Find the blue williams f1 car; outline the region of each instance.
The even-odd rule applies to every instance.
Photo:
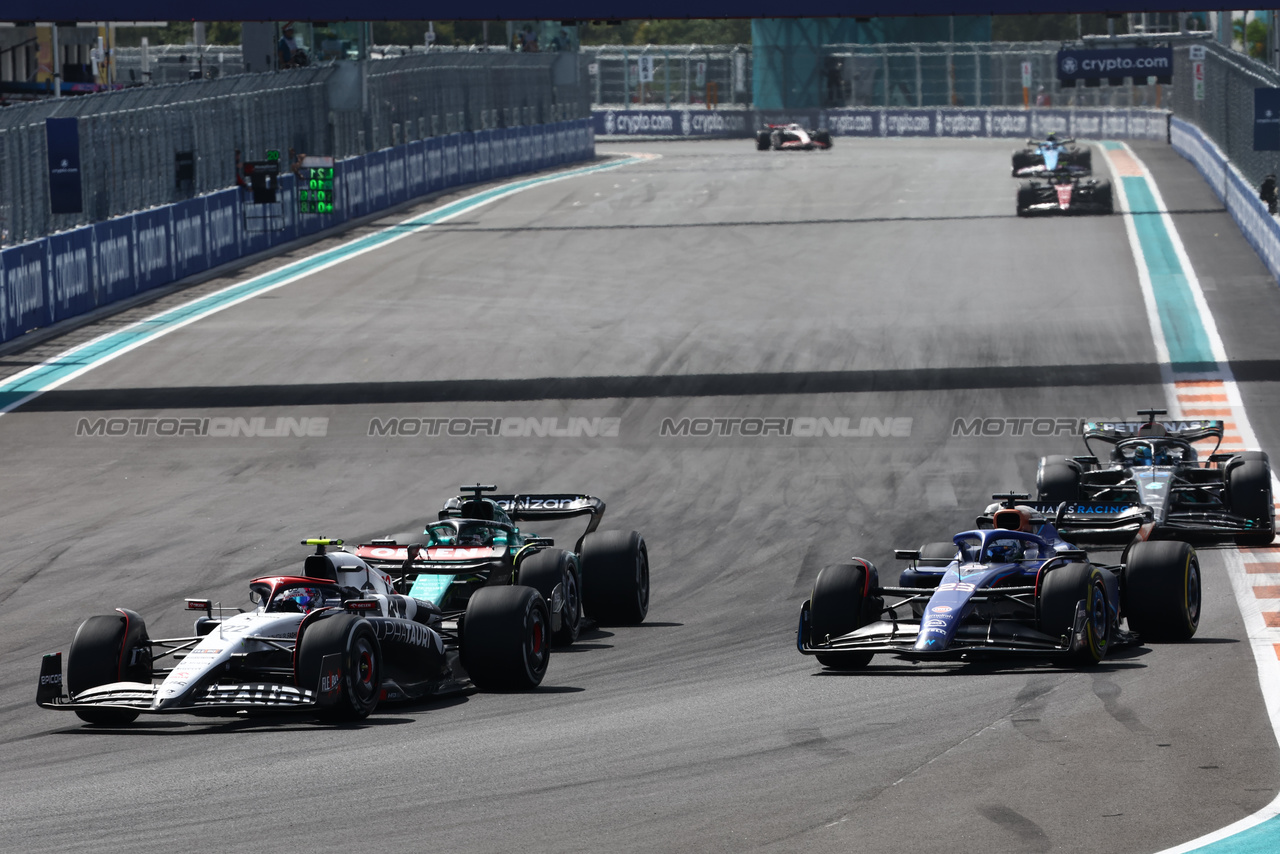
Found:
[[[896,587],[881,586],[876,566],[861,557],[821,570],[809,600],[802,605],[798,631],[798,650],[832,669],[849,670],[865,667],[878,652],[912,659],[966,659],[987,655],[1018,655],[1056,658],[1077,665],[1094,665],[1114,648],[1148,639],[1187,640],[1195,634],[1200,614],[1200,572],[1196,552],[1185,542],[1136,543],[1120,566],[1093,563],[1085,552],[1063,540],[1044,516],[1019,502],[1029,496],[1006,493],[977,520],[979,528],[954,535],[951,543],[933,543],[914,550],[898,550],[895,556],[909,562]]]

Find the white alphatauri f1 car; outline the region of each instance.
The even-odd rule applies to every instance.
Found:
[[[44,655],[37,693],[38,706],[73,711],[88,723],[126,725],[143,713],[213,715],[271,711],[311,711],[322,719],[364,719],[381,701],[410,700],[480,689],[532,689],[541,683],[549,661],[549,609],[541,594],[532,587],[509,585],[482,588],[471,597],[463,614],[443,614],[435,605],[396,593],[392,578],[350,553],[326,550],[341,540],[312,539],[304,542],[317,547],[299,574],[258,577],[250,582],[253,611],[217,608],[210,600],[187,599],[187,609],[204,611],[191,637],[152,640],[140,615],[123,607],[110,615],[92,617],[81,624],[70,646],[64,683],[60,653]]]

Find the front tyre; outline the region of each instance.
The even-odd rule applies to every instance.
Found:
[[[647,548],[643,538],[638,532],[619,532],[609,531],[589,535],[584,543],[581,556],[582,562],[583,603],[586,615],[605,625],[633,625],[642,623],[647,616],[650,588]]]
[[[375,710],[381,695],[382,676],[382,662],[379,642],[367,621],[351,614],[335,614],[305,625],[297,650],[296,679],[299,688],[313,691],[338,690],[339,694],[335,705],[319,708],[317,715],[323,719],[351,721],[364,719]],[[337,655],[338,669],[331,673],[324,672],[324,658]],[[336,683],[322,684],[322,676],[327,680],[336,678]]]
[[[771,145],[770,131],[760,131],[756,133],[756,149],[759,151],[766,151],[770,149]]]
[[[1072,638],[1069,660],[1081,665],[1096,665],[1105,655],[1110,644],[1113,616],[1108,600],[1106,585],[1100,570],[1088,563],[1072,563],[1045,573],[1039,585],[1039,594],[1037,598],[1037,619],[1040,631],[1051,636]],[[1077,605],[1084,601],[1085,617],[1082,636],[1074,637]]]
[[[150,646],[142,618],[134,612],[121,609],[115,614],[90,617],[78,628],[68,653],[67,666],[67,687],[72,701],[83,691],[103,685],[125,681],[150,683],[152,678]],[[136,710],[112,708],[75,709],[77,716],[90,724],[121,725],[134,721],[140,713]]]
[[[1081,474],[1078,464],[1060,455],[1041,458],[1037,473],[1037,483],[1038,501],[1056,506],[1064,502],[1075,505],[1080,499]]]
[[[1122,572],[1123,588],[1123,608],[1130,629],[1142,636],[1143,640],[1184,642],[1193,637],[1198,627],[1201,609],[1201,580],[1197,554],[1189,544],[1177,541],[1147,541],[1134,544],[1130,549]]]
[[[461,651],[462,663],[473,683],[480,689],[494,691],[529,690],[538,686],[545,676],[550,656],[550,618],[546,602],[538,591],[524,586],[481,587],[469,600],[461,628]]]
[[[1241,462],[1229,468],[1226,475],[1226,490],[1231,511],[1237,515],[1262,523],[1258,531],[1237,535],[1236,544],[1253,546],[1266,545],[1273,541],[1275,533],[1274,502],[1272,497],[1270,464],[1263,453],[1255,452],[1258,456],[1247,457]]]
[[[810,607],[811,647],[847,634],[869,622],[869,608],[874,598],[871,593],[877,579],[875,569],[870,563],[856,559],[848,563],[829,566],[820,571],[813,588]],[[823,666],[838,670],[854,670],[866,667],[874,657],[872,652],[845,652],[814,655]]]

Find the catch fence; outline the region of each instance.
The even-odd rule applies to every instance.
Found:
[[[598,108],[616,107],[621,105],[650,106],[695,105],[750,106],[752,101],[752,46],[739,45],[622,46],[583,46],[578,56],[582,73],[589,85],[593,104]]]

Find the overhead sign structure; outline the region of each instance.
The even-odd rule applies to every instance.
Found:
[[[1061,87],[1070,87],[1082,82],[1087,86],[1098,86],[1104,78],[1112,85],[1119,85],[1130,79],[1138,83],[1146,83],[1149,77],[1157,77],[1157,82],[1167,84],[1172,82],[1173,66],[1173,48],[1123,48],[1119,49],[1062,49],[1057,54],[1057,72]]]
[[[1255,151],[1280,151],[1280,88],[1268,88],[1260,87],[1254,89],[1254,136],[1253,147]]]

